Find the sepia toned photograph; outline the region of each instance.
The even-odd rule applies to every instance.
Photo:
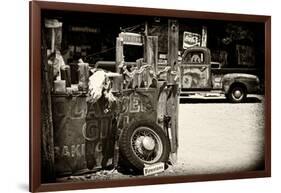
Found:
[[[257,22],[233,20],[204,19],[147,15],[119,13],[87,12],[55,9],[42,9],[40,21],[41,56],[40,122],[40,184],[54,183],[101,182],[106,181],[144,179],[167,179],[171,177],[249,173],[266,171],[266,91],[265,54],[266,50],[265,39],[265,22]]]

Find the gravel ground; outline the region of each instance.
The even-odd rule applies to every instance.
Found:
[[[250,96],[246,103],[236,104],[227,103],[224,98],[212,98],[182,99],[179,108],[179,140],[178,159],[177,164],[168,168],[165,172],[158,174],[158,176],[181,175],[220,173],[255,170],[263,167],[264,141],[263,139],[264,119],[263,97],[259,96]],[[138,177],[136,176],[123,174],[114,170],[109,171],[100,171],[96,173],[80,176],[73,176],[59,179],[58,181],[96,180],[116,179]]]

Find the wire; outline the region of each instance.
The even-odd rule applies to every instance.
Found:
[[[130,32],[134,30],[143,25],[143,23],[136,25],[125,28],[121,28],[122,31],[126,31]]]
[[[115,49],[115,47],[111,47],[113,48],[110,48],[103,50],[99,52],[97,52],[84,56],[83,57],[83,58],[92,57],[100,54],[105,53],[114,49]]]
[[[95,56],[100,54],[105,53],[114,49],[115,49],[115,47],[111,47],[111,48],[106,49],[99,52],[93,53],[82,57],[82,58],[86,58]],[[122,31],[126,31],[130,32],[136,29],[142,25],[144,24],[142,23],[140,24],[128,27],[123,29],[121,28]]]

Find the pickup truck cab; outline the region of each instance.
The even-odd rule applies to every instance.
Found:
[[[254,94],[258,92],[260,83],[259,78],[255,75],[244,73],[226,73],[221,71],[221,65],[216,62],[211,62],[211,54],[209,49],[204,47],[193,47],[186,49],[182,56],[182,61],[180,65],[181,79],[181,95],[192,95],[200,93],[206,93],[204,94],[211,93],[224,94],[229,101],[232,102],[237,103],[245,101],[247,94]]]

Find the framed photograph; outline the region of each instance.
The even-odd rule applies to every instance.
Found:
[[[267,177],[271,176],[271,16],[233,14],[147,8],[126,7],[39,1],[30,1],[30,191],[55,191],[77,189],[143,185],[233,179]]]

